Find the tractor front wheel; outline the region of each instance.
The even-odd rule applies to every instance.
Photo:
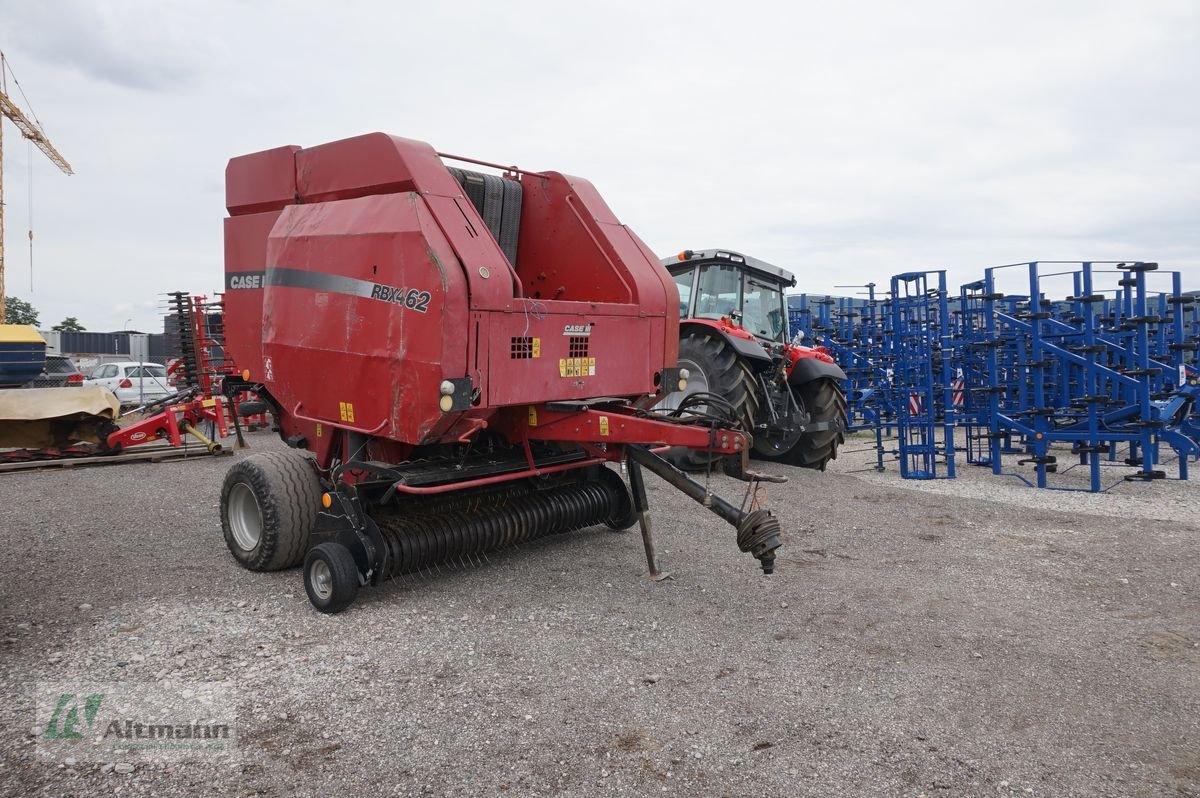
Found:
[[[836,429],[804,433],[789,452],[775,459],[796,466],[824,471],[829,461],[837,458],[837,448],[844,440],[844,432],[847,422],[847,405],[845,395],[837,380],[827,378],[821,378],[802,384],[795,389],[797,398],[809,415],[810,422],[832,422],[836,424]]]

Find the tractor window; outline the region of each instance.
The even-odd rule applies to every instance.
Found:
[[[740,269],[735,266],[723,264],[710,264],[701,267],[697,289],[695,312],[696,318],[718,319],[740,308],[742,278]]]
[[[747,275],[745,282],[743,309],[743,328],[757,336],[773,340],[781,340],[785,327],[785,317],[783,311],[783,297],[779,287],[759,280]]]
[[[674,276],[674,281],[676,282],[679,295],[680,309],[680,318],[685,319],[689,317],[689,312],[695,273],[693,268],[683,273]]]

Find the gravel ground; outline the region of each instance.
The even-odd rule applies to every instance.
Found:
[[[673,580],[648,581],[638,536],[591,529],[491,555],[488,563],[365,590],[350,611],[330,618],[310,609],[297,571],[258,575],[236,567],[221,541],[215,500],[229,457],[0,476],[0,794],[7,795],[518,795],[883,796],[1031,795],[1200,796],[1200,623],[1197,485],[1177,482],[1119,486],[1107,495],[1039,491],[967,467],[956,482],[903,482],[895,469],[875,474],[865,441],[852,441],[828,474],[782,469],[792,481],[768,489],[787,534],[776,574],[768,579],[735,547],[733,531],[664,484],[649,478],[659,549]],[[191,762],[56,762],[37,759],[34,732],[36,682],[73,680],[126,685],[224,683],[236,697],[238,753]],[[718,491],[739,498],[744,486],[719,477]],[[261,433],[251,439],[257,452],[279,445]]]

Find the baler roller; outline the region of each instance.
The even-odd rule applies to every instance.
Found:
[[[630,500],[617,479],[577,483],[545,490],[502,496],[499,503],[478,505],[478,499],[464,498],[458,505],[437,513],[403,517],[386,511],[372,515],[385,544],[381,575],[386,578],[422,570],[442,563],[459,561],[487,552],[535,540],[553,534],[576,530],[600,524],[616,525],[628,516]]]

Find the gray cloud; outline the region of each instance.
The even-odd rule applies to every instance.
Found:
[[[55,2],[22,2],[18,0],[0,1],[0,16],[6,20],[7,46],[16,47],[60,70],[75,70],[87,78],[134,90],[165,91],[185,87],[197,76],[198,65],[189,61],[186,48],[180,37],[183,7],[175,6],[174,21],[163,15],[171,10],[160,3],[138,2],[88,2],[84,0],[59,0]]]
[[[443,151],[577,174],[591,179],[621,219],[660,253],[714,245],[746,251],[796,271],[802,290],[819,293],[917,268],[948,268],[954,287],[994,264],[1050,258],[1141,258],[1182,270],[1189,288],[1200,282],[1200,6],[1190,0],[1103,3],[1072,1],[816,3],[517,3],[393,4],[364,2],[21,2],[0,0],[4,46],[56,144],[79,173],[67,180],[35,156],[38,292],[31,297],[48,320],[77,315],[90,327],[118,327],[131,312],[143,328],[157,321],[140,305],[169,290],[212,291],[220,285],[223,168],[230,156],[287,143],[310,145],[376,129],[425,140]],[[5,149],[12,291],[22,296],[26,149]]]

